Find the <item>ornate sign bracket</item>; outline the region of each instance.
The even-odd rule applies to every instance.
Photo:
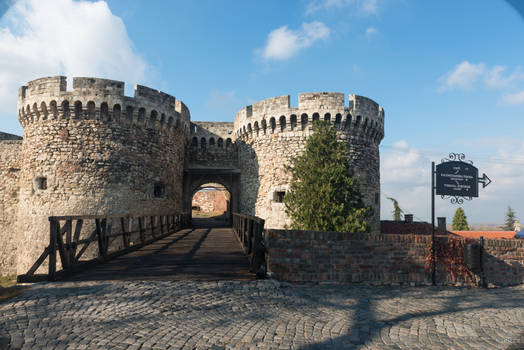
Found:
[[[472,160],[466,160],[465,153],[455,153],[451,152],[448,157],[442,159],[440,164],[435,167],[435,162],[432,162],[431,183],[431,192],[432,244],[432,282],[435,286],[435,273],[436,269],[435,262],[435,194],[440,195],[442,199],[450,199],[450,203],[460,205],[464,203],[464,200],[471,201],[473,197],[478,197],[478,186],[480,182],[484,188],[491,183],[491,179],[485,174],[481,177],[478,176],[478,170],[473,164]]]
[[[459,161],[468,163],[472,165],[473,165],[473,162],[470,160],[466,160],[466,157],[464,153],[457,153],[451,152],[453,153],[449,153],[448,158],[445,158],[441,159],[441,163],[443,163],[451,161]]]
[[[472,197],[463,197],[455,196],[441,195],[441,198],[444,199],[450,199],[450,202],[453,204],[463,204],[464,200],[469,201],[473,200],[472,199]]]

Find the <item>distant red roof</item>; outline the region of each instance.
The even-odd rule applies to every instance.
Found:
[[[488,239],[511,239],[515,238],[516,232],[514,231],[451,231],[455,234],[468,238],[480,238],[481,236]]]
[[[381,220],[381,233],[386,234],[408,234],[431,235],[432,233],[432,228],[430,223],[419,221],[408,222],[404,221],[399,221]],[[435,226],[435,233],[438,235],[448,235],[453,233],[446,230],[442,230]]]

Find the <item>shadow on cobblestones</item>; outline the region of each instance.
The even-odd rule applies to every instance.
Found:
[[[418,321],[430,319],[439,319],[439,316],[446,316],[494,307],[499,310],[515,308],[524,305],[524,298],[522,294],[514,295],[513,298],[504,300],[496,306],[479,299],[473,295],[465,295],[461,294],[454,296],[450,295],[443,297],[438,293],[446,289],[436,288],[428,289],[425,296],[403,295],[403,288],[382,288],[378,287],[372,295],[355,295],[356,302],[354,306],[353,318],[348,315],[350,327],[347,334],[321,342],[307,345],[297,348],[303,350],[326,349],[367,349],[371,344],[382,343],[389,346],[388,349],[404,349],[406,344],[411,344],[410,349],[427,349],[432,344],[447,344],[452,347],[453,341],[447,332],[442,332],[437,322],[430,322],[430,327],[424,329],[429,343],[414,344],[420,339],[420,328],[413,327]],[[420,298],[419,307],[408,307],[404,309],[401,305],[391,301],[387,307],[375,307],[380,300],[391,299],[391,291],[398,293],[399,299],[407,298],[413,302]],[[498,336],[494,339],[499,343],[499,347],[474,347],[484,349],[503,349],[500,344],[513,343],[507,350],[524,350],[524,332],[514,343],[509,337]],[[483,343],[493,335],[490,329],[484,329],[480,326],[478,330],[485,336],[478,339],[471,335],[471,342]],[[347,305],[338,304],[317,299],[316,303],[338,309],[347,309]],[[299,294],[294,294],[301,297],[312,298]],[[491,290],[494,295],[498,290]],[[391,313],[398,316],[390,317]],[[476,319],[470,322],[475,323]],[[495,340],[492,344],[496,344]]]
[[[493,290],[425,287],[375,287],[348,285],[294,285],[272,281],[217,281],[211,282],[177,281],[112,281],[114,282],[47,283],[35,286],[22,295],[0,305],[0,336],[5,335],[3,342],[9,341],[11,348],[74,348],[97,349],[113,348],[146,349],[249,349],[254,347],[268,349],[453,349],[516,350],[523,347],[516,342],[524,324],[524,289],[502,288]]]
[[[25,301],[37,300],[50,298],[57,299],[64,297],[76,297],[98,295],[103,295],[110,292],[108,288],[112,285],[109,283],[103,283],[89,286],[81,285],[78,283],[74,283],[70,287],[71,283],[68,283],[68,287],[64,286],[62,282],[46,282],[34,285],[28,293],[25,293],[12,301],[17,301],[21,299]]]
[[[524,348],[524,331],[523,331],[517,341],[510,345],[506,350],[523,350]]]

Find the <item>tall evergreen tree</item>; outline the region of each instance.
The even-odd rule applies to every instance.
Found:
[[[289,189],[284,198],[286,212],[291,219],[291,228],[296,229],[324,231],[353,232],[368,232],[370,228],[365,220],[371,214],[372,208],[365,205],[357,178],[352,175],[346,156],[346,144],[336,141],[336,131],[325,122],[315,121],[315,133],[309,137],[303,154],[291,160],[291,165],[287,168],[292,176]]]
[[[515,212],[511,207],[509,205],[505,215],[505,221],[503,226],[501,228],[507,231],[513,231],[514,229],[514,224],[517,219]]]
[[[467,222],[467,218],[464,211],[460,206],[455,212],[454,216],[452,220],[452,229],[455,230],[469,230],[469,226]]]
[[[389,197],[386,198],[390,200],[393,202],[393,206],[394,208],[392,214],[393,212],[393,218],[395,221],[399,221],[401,220],[401,216],[403,212],[404,211],[400,208],[397,200],[393,198]]]

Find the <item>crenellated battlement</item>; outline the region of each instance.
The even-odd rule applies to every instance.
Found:
[[[290,107],[290,96],[288,95],[267,99],[245,107],[236,114],[234,125],[236,139],[248,139],[256,137],[263,137],[279,133],[284,137],[289,133],[297,134],[303,133],[307,134],[313,130],[315,120],[327,121],[341,133],[350,136],[359,136],[378,144],[384,136],[384,111],[376,102],[366,97],[352,94],[348,98],[348,105],[345,105],[345,98],[344,93],[322,92],[302,93],[298,95],[298,107],[294,108]]]
[[[18,98],[18,118],[23,127],[42,121],[57,119],[99,120],[105,123],[126,126],[135,125],[162,131],[168,131],[181,130],[187,137],[189,133],[190,115],[189,109],[183,103],[172,96],[163,92],[140,85],[134,85],[134,97],[124,96],[125,83],[120,81],[86,77],[73,77],[73,87],[72,91],[67,91],[67,78],[63,76],[39,78],[29,82],[26,86],[20,87]]]
[[[318,109],[341,108],[345,107],[344,102],[345,102],[345,98],[343,93],[328,92],[316,92],[314,93],[302,93],[298,95],[298,103],[299,109]]]
[[[303,154],[309,138],[314,132],[315,121],[327,121],[336,131],[337,139],[345,147],[345,160],[359,182],[365,203],[373,208],[373,213],[367,220],[373,233],[380,231],[380,158],[378,146],[384,135],[384,110],[374,101],[366,97],[335,92],[312,92],[299,94],[292,105],[290,95],[272,97],[240,109],[233,122],[191,122],[190,110],[183,102],[168,94],[142,85],[134,85],[134,96],[126,96],[124,81],[77,76],[68,82],[65,75],[32,80],[18,90],[18,118],[24,129],[24,139],[17,141],[3,141],[5,151],[0,160],[4,162],[5,184],[4,222],[0,222],[0,231],[13,232],[13,245],[0,247],[0,258],[7,246],[10,268],[25,274],[46,248],[49,241],[49,216],[78,215],[165,214],[191,210],[191,197],[204,183],[219,183],[230,191],[230,210],[263,217],[266,228],[280,228],[290,224],[284,200],[291,183],[290,165],[293,158]],[[0,259],[0,274],[5,260]]]

